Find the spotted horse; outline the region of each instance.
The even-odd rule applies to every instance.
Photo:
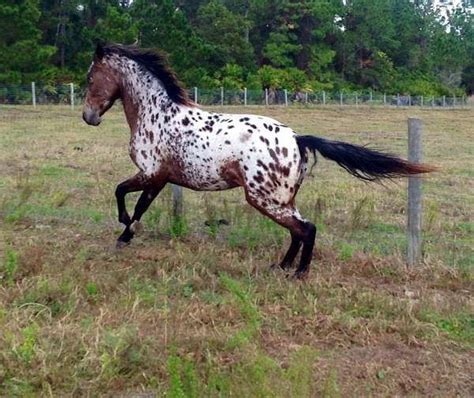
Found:
[[[131,132],[129,151],[132,160],[139,170],[137,174],[118,185],[116,191],[119,221],[126,226],[117,243],[120,247],[129,243],[133,237],[135,224],[168,182],[199,191],[216,191],[242,187],[248,204],[290,231],[291,237],[290,247],[279,265],[285,270],[290,269],[301,247],[301,257],[294,276],[301,279],[307,275],[312,257],[316,233],[315,225],[302,217],[295,205],[295,198],[307,172],[309,154],[318,152],[324,157],[336,162],[354,176],[370,181],[385,177],[391,178],[429,172],[433,167],[421,164],[414,164],[400,158],[363,147],[313,136],[299,136],[289,127],[271,118],[254,115],[212,113],[200,109],[191,101],[164,57],[157,51],[116,44],[98,45],[87,76],[87,90],[83,112],[83,120],[90,125],[99,126],[103,114],[120,98]],[[125,194],[142,190],[131,218],[125,208]]]

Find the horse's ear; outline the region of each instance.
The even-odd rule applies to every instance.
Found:
[[[103,42],[99,41],[96,46],[95,54],[94,56],[96,60],[100,60],[104,57],[105,53],[104,46]]]

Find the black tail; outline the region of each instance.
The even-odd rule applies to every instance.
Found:
[[[400,177],[430,172],[437,169],[431,165],[413,163],[393,155],[380,152],[360,146],[338,141],[333,141],[313,136],[306,136],[297,136],[296,139],[302,156],[308,149],[315,157],[317,151],[324,157],[334,161],[351,174],[361,179],[368,181],[373,181],[382,178],[391,178]]]

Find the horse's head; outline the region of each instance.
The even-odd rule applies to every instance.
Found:
[[[99,43],[96,50],[95,55],[87,76],[87,88],[83,111],[83,119],[87,124],[96,126],[100,124],[102,115],[109,109],[120,96],[120,83],[118,73],[109,65],[103,46]]]

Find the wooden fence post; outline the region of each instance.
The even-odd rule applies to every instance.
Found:
[[[324,90],[322,93],[323,105],[326,105],[326,94]]]
[[[71,109],[74,110],[75,103],[74,102],[74,83],[70,83],[70,101]]]
[[[421,248],[422,244],[421,235],[422,203],[422,194],[421,190],[422,182],[420,177],[409,177],[408,186],[408,201],[407,224],[407,262],[409,266],[417,265],[421,258]],[[415,163],[420,163],[422,159],[422,133],[423,125],[421,120],[416,118],[408,118],[408,160]]]
[[[34,108],[36,108],[36,97],[35,82],[33,82],[31,83],[32,99],[32,103]]]
[[[196,87],[194,87],[194,101],[197,105],[198,103],[198,88]]]
[[[172,191],[173,211],[173,216],[176,220],[183,217],[183,190],[181,186],[175,185],[173,183],[172,187]]]
[[[247,106],[247,89],[245,86],[244,91],[244,106]]]
[[[268,106],[268,90],[269,89],[265,88],[265,105]]]
[[[288,106],[288,93],[287,89],[284,89],[284,94],[285,106]]]

